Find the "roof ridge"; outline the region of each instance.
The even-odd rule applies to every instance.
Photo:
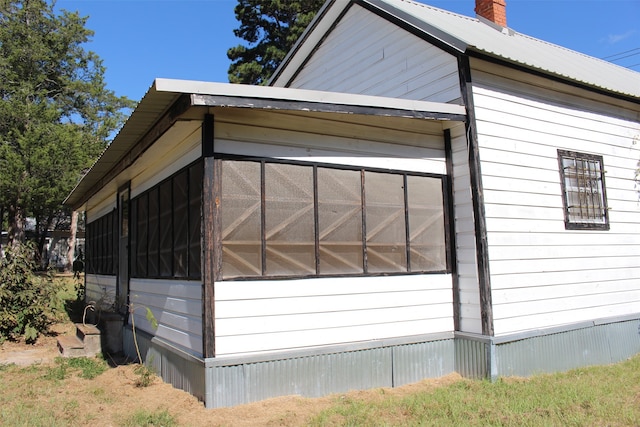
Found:
[[[434,10],[434,11],[449,15],[452,15],[457,17],[466,19],[470,21],[478,21],[477,17],[473,17],[455,12],[444,9],[431,5],[417,1],[413,0],[398,0],[401,2],[411,4],[415,6],[422,7]]]

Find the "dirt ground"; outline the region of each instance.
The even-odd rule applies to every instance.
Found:
[[[203,403],[187,393],[174,388],[157,377],[151,387],[143,388],[135,387],[135,381],[138,377],[134,372],[135,365],[121,365],[109,370],[90,381],[75,377],[65,380],[57,391],[61,396],[68,395],[79,414],[90,414],[96,417],[90,423],[95,426],[118,425],[123,416],[143,409],[150,412],[167,410],[176,420],[180,426],[299,426],[306,425],[309,419],[328,407],[338,399],[356,399],[366,401],[375,401],[392,395],[401,396],[421,390],[427,390],[457,381],[460,377],[455,374],[433,380],[429,380],[393,389],[358,391],[318,398],[305,398],[298,396],[285,396],[230,408],[205,409]],[[42,364],[52,364],[59,355],[56,343],[56,334],[66,334],[74,332],[73,324],[54,325],[53,336],[40,337],[35,345],[28,345],[23,343],[5,342],[0,347],[0,364],[13,363],[24,366],[35,363]],[[103,393],[108,393],[108,397],[98,395]]]

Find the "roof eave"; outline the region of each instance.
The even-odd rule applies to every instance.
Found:
[[[99,186],[132,163],[183,114],[193,107],[219,107],[300,111],[411,118],[444,121],[465,121],[466,115],[464,107],[459,105],[350,94],[272,87],[164,79],[156,79],[135,110],[112,142],[63,202],[67,206],[77,209],[87,201]]]
[[[506,66],[521,71],[549,79],[575,87],[580,88],[596,93],[636,104],[640,104],[640,97],[632,94],[617,91],[613,89],[599,86],[575,79],[564,75],[551,72],[543,68],[537,67],[533,65],[520,62],[477,48],[474,46],[467,46],[466,55],[491,62],[499,65]]]

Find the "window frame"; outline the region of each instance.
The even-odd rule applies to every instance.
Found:
[[[605,175],[603,156],[593,154],[557,149],[561,185],[564,217],[565,229],[570,230],[610,230],[608,200],[607,202]],[[570,200],[570,194],[576,193],[580,194],[582,189],[588,189],[583,185],[576,185],[577,191],[572,191],[566,182],[570,179],[566,172],[565,159],[573,159],[577,162],[580,161],[592,163],[597,163],[599,167],[593,171],[582,168],[574,173],[577,177],[579,174],[584,175],[585,171],[589,174],[595,173],[595,177],[588,182],[599,181],[598,190],[598,205],[588,202],[584,204],[580,203],[579,207],[583,210],[587,211],[597,209],[603,212],[594,220],[581,220],[571,213],[572,206]]]
[[[182,280],[201,281],[201,223],[202,176],[203,161],[199,159],[176,172],[131,199],[131,209],[136,212],[136,217],[131,217],[132,227],[130,235],[130,247],[135,249],[129,252],[131,265],[135,265],[131,272],[131,278]],[[176,179],[184,179],[186,185],[183,203],[180,207],[186,214],[186,218],[176,216],[176,206],[174,193],[176,189]],[[180,254],[175,252],[176,242],[182,243]],[[187,236],[176,236],[176,232],[185,232]],[[176,226],[176,221],[183,221],[183,227]],[[165,190],[165,200],[162,200],[161,188]]]
[[[118,212],[116,208],[88,223],[86,227],[86,238],[85,252],[86,271],[89,274],[106,275],[115,275],[117,271],[117,254],[119,231],[118,224]]]
[[[315,201],[314,200],[315,224],[316,270],[315,274],[295,275],[267,275],[263,264],[261,275],[224,277],[220,271],[221,281],[250,281],[275,280],[326,277],[365,277],[411,275],[449,274],[453,271],[451,263],[452,256],[451,252],[450,219],[450,196],[447,192],[449,177],[441,174],[369,167],[304,161],[224,154],[220,154],[215,157],[221,161],[233,161],[254,162],[260,164],[262,192],[264,189],[264,165],[269,163],[306,166],[313,168]],[[324,168],[355,171],[363,175],[368,172],[398,175],[402,177],[405,214],[405,229],[407,236],[409,227],[407,205],[407,177],[412,176],[439,179],[442,202],[442,223],[443,243],[444,248],[442,261],[444,268],[437,270],[426,270],[412,271],[409,256],[406,261],[404,271],[370,272],[365,268],[362,273],[321,273],[318,269],[319,264],[318,245],[318,191],[317,174],[319,168]],[[222,212],[224,213],[225,203],[224,197],[220,194]],[[363,226],[366,234],[366,212],[363,211]],[[265,263],[265,243],[263,240],[262,247],[263,263]],[[221,246],[216,249],[222,252],[223,243],[221,239],[216,243]],[[364,196],[365,183],[362,179],[361,184],[362,196]],[[263,209],[260,214],[262,223],[264,222],[265,212]],[[366,238],[363,237],[364,251],[366,260]],[[410,243],[407,242],[406,251],[410,251]],[[264,192],[262,208],[264,208]],[[365,200],[362,200],[364,210]],[[264,232],[261,238],[264,240]]]

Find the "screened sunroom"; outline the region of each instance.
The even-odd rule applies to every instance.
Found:
[[[133,355],[132,332],[134,325],[144,356],[166,380],[200,397],[209,407],[224,406],[276,395],[291,387],[309,396],[338,390],[404,383],[453,372],[454,295],[452,282],[454,265],[449,141],[452,131],[463,133],[464,110],[459,106],[312,91],[166,80],[157,80],[107,151],[69,197],[67,203],[87,212],[87,300],[104,298],[123,314],[124,351]],[[409,349],[423,359],[417,372],[413,363],[402,368],[392,353]],[[303,376],[283,383],[288,363],[315,363],[316,369],[304,369]],[[333,384],[343,374],[325,375],[335,369],[347,369],[359,378]],[[159,322],[156,329],[146,320],[144,312],[130,307],[148,307]],[[255,370],[253,379],[246,377],[246,369]]]

